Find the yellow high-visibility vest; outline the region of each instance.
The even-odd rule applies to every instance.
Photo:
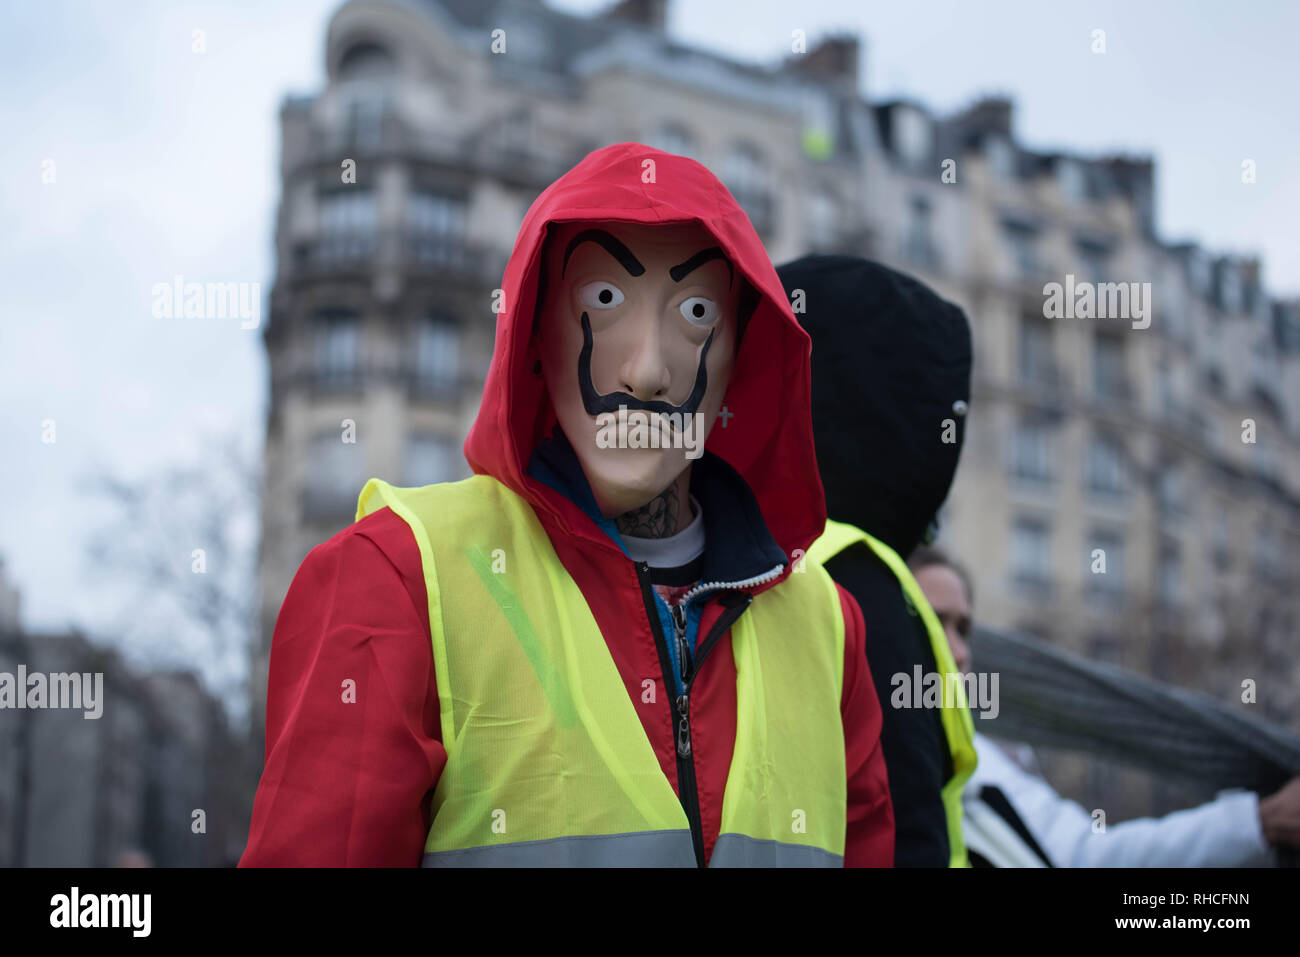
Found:
[[[951,867],[970,867],[962,831],[962,791],[977,763],[973,739],[973,724],[962,681],[947,680],[946,676],[943,680],[943,696],[941,719],[952,761],[953,773],[941,790],[949,841]],[[865,543],[895,575],[909,604],[922,619],[940,675],[957,675],[957,668],[941,624],[904,560],[889,546],[854,526],[829,520],[823,534],[809,550],[808,555],[823,565],[845,549],[858,542]]]
[[[697,865],[688,816],[662,769],[589,606],[528,503],[494,478],[479,475],[460,482],[401,489],[372,478],[359,495],[357,519],[387,506],[409,525],[419,549],[428,597],[430,631],[447,763],[436,786],[423,860],[426,866],[610,865]],[[845,626],[835,585],[816,562],[805,562],[803,571],[758,594],[730,630],[738,693],[736,738],[711,865],[842,866],[846,831],[847,782],[841,708]],[[643,691],[671,708],[675,689],[650,680]]]

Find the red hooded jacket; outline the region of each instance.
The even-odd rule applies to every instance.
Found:
[[[579,220],[653,223],[700,221],[760,296],[742,340],[725,401],[734,419],[711,430],[706,447],[744,478],[774,544],[787,556],[800,556],[824,528],[825,510],[811,432],[808,337],[795,320],[776,273],[748,218],[725,187],[698,162],[627,142],[595,151],[541,194],[524,218],[503,282],[504,302],[480,411],[464,448],[473,471],[493,476],[528,501],[591,608],[667,778],[681,797],[674,721],[669,707],[642,701],[642,680],[666,680],[637,568],[582,507],[529,472],[529,461],[556,424],[542,376],[535,375],[531,334],[542,246],[548,222]],[[274,631],[269,668],[265,762],[242,866],[419,865],[429,825],[430,799],[445,763],[423,574],[417,545],[404,521],[384,507],[310,551],[290,586]],[[839,590],[846,630],[842,707],[848,794],[845,866],[889,866],[893,858],[893,818],[880,740],[881,710],[865,660],[862,615],[851,596]],[[691,724],[696,791],[706,860],[717,838],[736,729],[735,671],[728,635],[701,661],[692,692]],[[697,631],[703,635],[726,609],[713,600],[704,605]],[[341,685],[348,677],[356,682],[356,704],[342,704]],[[653,182],[643,181],[646,159],[654,160]],[[756,588],[778,587],[782,577]]]

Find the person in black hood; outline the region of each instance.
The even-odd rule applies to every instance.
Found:
[[[849,256],[814,254],[777,268],[797,316],[812,339],[812,413],[818,462],[830,518],[856,526],[904,557],[933,536],[936,515],[951,486],[964,438],[972,359],[970,328],[963,312],[916,280],[877,263]],[[941,791],[954,777],[954,762],[939,709],[884,707],[882,741],[895,817],[895,866],[944,866],[965,858],[964,844],[954,856],[949,841],[952,814],[946,815]],[[927,629],[900,587],[900,579],[873,549],[859,542],[834,555],[825,566],[835,580],[855,597],[866,619],[867,655],[882,706],[892,698],[891,675],[912,675],[918,663],[926,675],[939,671]]]

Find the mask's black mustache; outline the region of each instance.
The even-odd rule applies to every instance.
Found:
[[[593,348],[593,336],[588,315],[584,310],[581,316],[584,343],[579,358],[578,378],[584,407],[588,415],[595,416],[606,412],[617,413],[619,406],[654,413],[683,414],[695,414],[707,390],[706,359],[714,335],[711,330],[703,346],[694,387],[690,395],[682,405],[678,406],[659,400],[644,402],[627,393],[615,392],[602,396],[596,391],[591,376],[591,359]]]

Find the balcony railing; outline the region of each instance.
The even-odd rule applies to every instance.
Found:
[[[414,400],[441,402],[457,400],[471,383],[470,377],[463,368],[454,374],[436,373],[429,370],[407,369],[401,373],[409,397]]]
[[[363,377],[359,369],[354,366],[341,368],[322,370],[313,370],[302,378],[314,396],[348,394],[354,394],[362,391],[364,384]]]
[[[300,242],[293,247],[289,272],[296,279],[315,279],[341,272],[369,272],[381,269],[396,269],[423,275],[433,274],[441,278],[497,285],[501,280],[505,263],[505,255],[493,248],[467,242],[457,234],[403,230],[397,232],[342,234]]]
[[[375,233],[349,232],[320,238],[310,242],[300,242],[294,246],[292,256],[292,268],[294,273],[313,273],[352,268],[364,268],[374,261],[378,247],[378,240]]]
[[[1084,592],[1085,599],[1103,606],[1110,612],[1117,611],[1126,605],[1128,598],[1122,572],[1118,574],[1113,570],[1105,574],[1095,574],[1089,573],[1085,583]]]
[[[411,232],[403,237],[403,260],[409,265],[433,267],[450,272],[472,272],[477,264],[475,251],[458,236],[451,234],[430,232],[426,233]]]
[[[323,157],[372,157],[378,155],[395,155],[418,161],[427,161],[489,175],[514,183],[542,188],[558,178],[589,150],[544,151],[528,143],[507,142],[506,138],[486,130],[464,136],[453,136],[436,129],[417,127],[390,110],[377,122],[362,124],[343,124],[335,128],[313,126],[307,145],[308,155],[301,158],[306,163],[315,163]]]
[[[1093,397],[1098,401],[1108,403],[1128,404],[1134,400],[1136,393],[1131,381],[1121,376],[1109,376],[1103,375],[1094,379]]]
[[[400,388],[411,400],[430,401],[455,401],[469,389],[482,386],[482,380],[473,368],[463,362],[454,373],[416,368],[404,362],[359,362],[355,365],[331,370],[305,369],[294,374],[276,375],[274,383],[277,392],[305,390],[313,397],[364,393],[368,390],[384,386]]]
[[[1039,360],[1022,363],[1019,371],[1021,382],[1027,385],[1032,386],[1059,389],[1063,389],[1067,383],[1067,377],[1062,367],[1054,360]]]

